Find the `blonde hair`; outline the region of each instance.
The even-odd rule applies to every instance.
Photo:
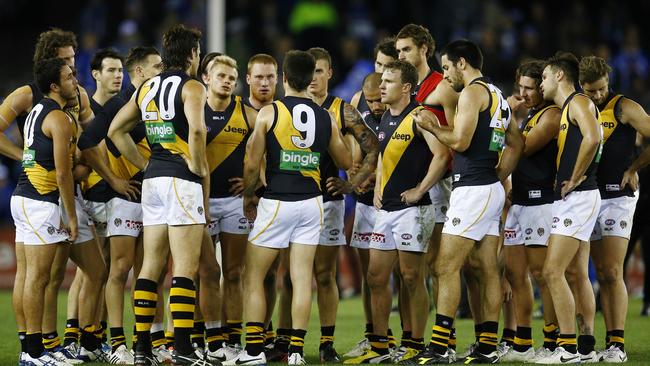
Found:
[[[229,56],[225,55],[220,55],[215,57],[209,62],[211,63],[209,72],[216,64],[220,64],[234,68],[236,70],[238,69],[236,60]]]

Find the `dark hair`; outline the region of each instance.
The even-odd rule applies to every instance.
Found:
[[[401,60],[398,60],[391,62],[384,66],[384,70],[390,69],[391,70],[397,70],[401,72],[401,80],[402,84],[410,84],[412,91],[418,84],[418,76],[417,69],[411,64],[405,61]]]
[[[117,51],[111,48],[104,48],[106,49],[101,49],[96,52],[93,57],[90,64],[90,70],[93,71],[97,70],[98,71],[102,71],[102,63],[104,59],[109,58],[116,59],[120,60],[120,62],[124,63],[124,59]]]
[[[315,60],[316,61],[320,60],[324,60],[327,61],[331,69],[332,65],[332,62],[330,53],[325,49],[321,47],[313,47],[307,50],[307,52],[313,56]]]
[[[433,55],[435,48],[435,42],[433,38],[428,29],[420,25],[410,23],[403,27],[399,32],[396,37],[396,39],[401,39],[412,38],[415,45],[419,48],[423,46],[427,46],[427,52],[426,57],[429,58]]]
[[[203,57],[201,61],[197,72],[197,76],[200,76],[206,73],[208,64],[215,58],[222,55],[222,53],[218,52],[211,52],[209,53],[208,53]]]
[[[545,66],[550,66],[555,69],[563,71],[564,75],[567,77],[567,81],[574,83],[578,81],[579,75],[579,62],[576,56],[569,52],[559,51],[555,53],[555,55],[549,58],[546,62]]]
[[[316,62],[315,58],[308,52],[297,50],[291,50],[286,53],[285,56],[282,67],[283,72],[289,86],[297,91],[303,91],[308,87],[312,80]]]
[[[41,33],[38,38],[35,46],[35,50],[33,58],[33,62],[36,63],[40,60],[51,58],[58,57],[58,49],[60,48],[72,46],[75,51],[78,45],[77,44],[75,33],[68,31],[64,31],[58,28],[54,28]]]
[[[587,56],[581,58],[579,65],[579,83],[591,83],[596,81],[608,75],[612,70],[612,69],[603,58],[595,56]]]
[[[462,57],[470,66],[481,71],[483,62],[483,56],[481,51],[477,44],[465,39],[459,39],[451,42],[445,46],[441,52],[441,55],[447,55],[447,58],[455,65]]]
[[[254,55],[248,60],[247,69],[247,74],[250,74],[251,68],[252,68],[254,64],[269,64],[273,65],[277,70],[277,61],[271,56],[267,54],[260,53],[255,55]]]
[[[198,49],[201,36],[201,32],[194,28],[188,28],[181,24],[173,25],[163,36],[162,53],[163,63],[166,69],[179,69],[184,70],[188,68],[190,63],[188,59],[191,55],[193,49]]]
[[[160,55],[158,51],[155,47],[149,46],[137,46],[130,49],[125,62],[125,67],[129,73],[139,64],[145,61],[149,55]]]
[[[395,46],[395,39],[396,38],[392,37],[385,38],[376,45],[374,51],[374,57],[376,58],[378,53],[380,52],[394,59],[398,59],[398,52]]]
[[[541,60],[532,59],[522,62],[516,71],[516,82],[518,82],[521,77],[529,77],[535,80],[538,87],[541,83],[543,70],[545,66],[545,62]]]
[[[54,57],[37,61],[34,67],[34,78],[39,89],[45,96],[50,92],[51,84],[55,84],[60,85],[61,81],[61,67],[66,66],[66,62],[62,59]]]

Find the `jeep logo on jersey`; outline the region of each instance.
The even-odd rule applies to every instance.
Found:
[[[146,122],[145,125],[147,138],[149,142],[153,144],[160,143],[172,143],[176,141],[176,136],[174,127],[172,122]]]
[[[601,124],[603,128],[612,129],[615,127],[615,122],[607,121],[602,121]]]
[[[317,170],[319,168],[320,160],[320,153],[316,152],[285,150],[281,150],[280,163],[280,170],[297,171]]]
[[[229,132],[236,133],[240,134],[245,135],[248,133],[248,129],[242,128],[233,127],[229,125],[224,128],[224,132]]]
[[[407,134],[398,134],[396,131],[391,137],[392,139],[399,140],[410,141],[411,137],[412,139],[411,135]]]

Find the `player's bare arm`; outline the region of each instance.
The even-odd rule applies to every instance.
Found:
[[[358,109],[359,108],[359,104],[362,93],[362,91],[360,90],[356,92],[351,99],[350,103],[353,107]]]
[[[497,175],[500,181],[505,182],[515,169],[523,151],[525,143],[523,137],[516,124],[511,122],[506,130],[505,141],[505,146],[500,161],[496,168]]]
[[[28,113],[32,107],[33,99],[31,88],[28,86],[22,86],[11,93],[0,105],[0,154],[19,161],[22,159],[22,149],[10,140],[4,133],[14,120],[20,115]]]
[[[81,86],[79,86],[80,101],[79,112],[79,123],[84,130],[87,127],[94,117],[94,114],[91,108],[90,104],[89,97],[85,89]],[[81,134],[81,128],[78,133]]]
[[[266,151],[266,135],[275,117],[275,113],[272,105],[267,105],[260,110],[256,119],[255,126],[256,126],[248,140],[246,147],[246,152],[244,160],[243,179],[243,189],[242,194],[244,202],[244,214],[250,220],[254,220],[256,216],[255,194],[260,178],[260,162],[263,158]]]
[[[645,138],[650,138],[650,117],[643,108],[643,107],[633,100],[626,98],[622,98],[619,103],[616,113],[616,117],[622,122],[630,125]]]
[[[578,95],[571,100],[569,107],[573,119],[579,128],[583,136],[576,160],[575,166],[570,181],[562,182],[561,196],[563,198],[582,182],[585,178],[585,173],[595,156],[597,152],[601,137],[600,129],[600,125],[595,115],[595,107],[592,101],[585,96]]]
[[[459,97],[457,111],[455,118],[453,127],[440,126],[437,121],[418,111],[414,112],[414,120],[420,127],[434,134],[440,142],[454,150],[460,152],[465,151],[469,146],[476,128],[480,111],[486,108],[489,101],[488,94],[482,86],[478,85],[471,85],[463,89]]]
[[[209,174],[206,152],[206,134],[207,134],[204,117],[204,109],[206,101],[206,91],[204,86],[196,80],[190,80],[184,84],[182,92],[182,98],[184,105],[184,111],[187,118],[189,128],[188,133],[188,141],[189,149],[188,166],[191,172],[201,177],[204,177]]]
[[[130,101],[122,107],[114,118],[109,127],[108,136],[112,141],[124,157],[138,168],[144,171],[149,161],[143,157],[139,152],[129,133],[139,121],[140,114],[139,109],[135,101],[136,94],[135,92]]]
[[[375,182],[373,201],[374,206],[377,210],[381,209],[382,205],[381,183],[382,155],[380,152],[379,156],[378,163],[376,171]]]
[[[438,139],[431,133],[417,126],[417,133],[421,134],[425,140],[433,156],[426,175],[418,185],[406,191],[401,193],[402,201],[408,204],[417,203],[443,176],[448,169],[451,158],[451,154],[449,148],[438,141]],[[427,113],[431,114],[433,118],[436,118],[432,112],[426,110],[421,113]]]
[[[537,152],[545,146],[555,138],[556,138],[559,132],[561,114],[561,110],[558,108],[551,108],[542,114],[536,126],[528,132],[528,134],[525,138],[525,147],[523,152],[524,156],[530,156]]]
[[[114,174],[107,163],[106,156],[106,148],[105,143],[103,140],[100,144],[89,149],[82,150],[80,164],[87,165],[93,169],[108,183],[110,187],[118,193],[125,196],[130,200],[135,199],[139,196],[140,192],[138,187],[140,182],[123,179]]]
[[[443,107],[445,117],[449,126],[454,126],[454,120],[459,98],[459,93],[455,92],[447,80],[443,79],[438,85],[434,91],[428,95],[423,104],[428,105],[438,105]]]
[[[231,186],[229,192],[234,196],[240,195],[242,193],[244,186],[243,181],[243,177],[233,177],[229,179]],[[249,125],[251,130],[254,130],[254,128],[258,112],[254,109],[244,104],[244,112]],[[263,158],[262,163],[265,162]],[[263,168],[262,164],[260,168]],[[259,173],[262,175],[262,172]]]
[[[61,199],[68,222],[70,233],[69,241],[75,241],[77,234],[77,220],[74,199],[74,182],[72,174],[72,162],[70,148],[70,143],[72,136],[71,124],[68,115],[61,111],[56,111],[49,114],[43,122],[43,132],[53,140],[53,154],[56,171],[56,179]]]

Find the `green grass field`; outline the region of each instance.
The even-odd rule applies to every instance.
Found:
[[[627,365],[650,365],[650,318],[639,317],[641,301],[637,299],[631,299],[626,332],[626,348],[629,360]],[[335,345],[340,354],[345,353],[361,339],[364,329],[364,319],[360,297],[341,301],[339,308],[335,336]],[[16,365],[19,351],[19,345],[16,334],[15,322],[11,307],[11,293],[3,290],[0,294],[0,312],[2,316],[2,323],[0,329],[0,365]],[[314,300],[311,320],[305,344],[305,353],[309,364],[318,364],[318,343],[320,334],[319,330],[317,306]],[[473,329],[473,324],[471,320],[462,319],[457,321],[458,348],[460,353],[474,340]],[[597,313],[596,328],[597,349],[604,349],[604,323],[601,315]],[[59,321],[59,329],[61,336],[65,320],[65,307],[66,293],[62,293],[59,297],[58,315]],[[536,347],[542,343],[541,320],[536,320],[533,329]],[[399,316],[393,312],[390,319],[392,328],[399,336]],[[132,315],[129,310],[125,327],[127,331],[132,328]],[[430,329],[425,336],[425,342],[430,334]],[[429,329],[433,314],[429,318]]]

